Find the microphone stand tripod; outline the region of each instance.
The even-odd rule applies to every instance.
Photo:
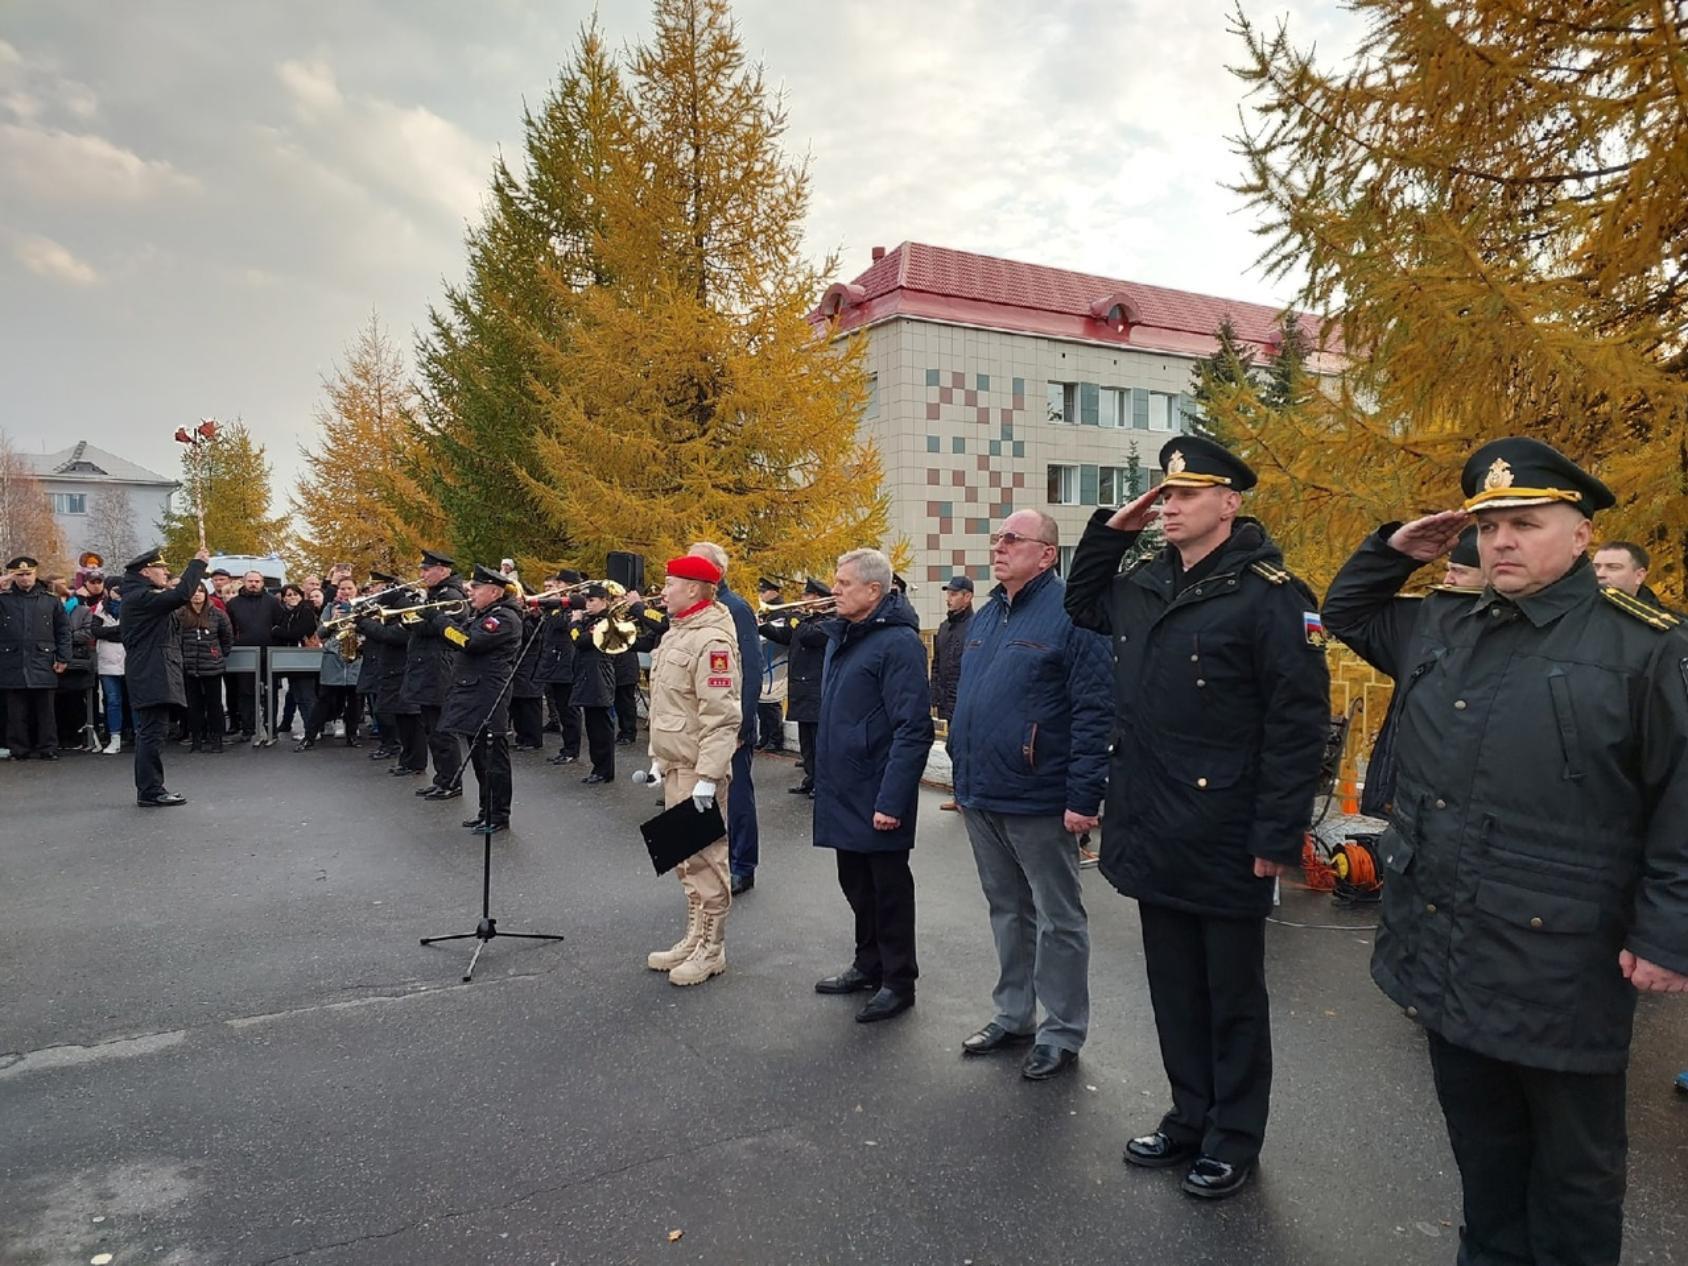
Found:
[[[461,979],[469,983],[480,956],[488,942],[496,937],[562,942],[564,935],[521,932],[500,932],[490,912],[491,841],[494,834],[490,798],[490,778],[484,774],[479,777],[480,820],[475,832],[483,838],[483,875],[480,919],[473,932],[420,938],[421,946],[463,939],[477,939],[477,945]],[[489,723],[511,687],[529,646],[541,627],[537,623],[534,630],[525,638],[508,675],[485,718],[478,729],[475,742],[483,745],[483,770],[490,774],[493,738]],[[463,769],[460,764],[451,786],[461,786]]]

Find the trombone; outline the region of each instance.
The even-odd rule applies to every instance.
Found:
[[[325,633],[339,634],[354,626],[358,620],[369,618],[385,623],[394,619],[399,619],[406,623],[416,623],[424,613],[441,612],[450,615],[460,615],[468,608],[468,600],[459,598],[419,604],[398,608],[359,609],[355,605],[351,611],[323,622],[322,628]]]

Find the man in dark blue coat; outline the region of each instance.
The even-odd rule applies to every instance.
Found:
[[[992,1020],[962,1042],[965,1055],[982,1055],[1035,1041],[1021,1071],[1030,1080],[1045,1080],[1073,1066],[1087,1034],[1089,937],[1081,886],[1077,835],[1096,829],[1107,780],[1108,741],[1113,718],[1107,643],[1095,633],[1075,627],[1064,609],[1065,585],[1053,569],[1059,554],[1058,525],[1044,512],[1028,508],[1009,515],[991,539],[993,572],[998,582],[984,608],[971,617],[957,667],[948,741],[957,802],[963,811],[991,923],[999,965]]]
[[[210,554],[202,547],[173,588],[164,588],[169,569],[157,548],[127,563],[119,634],[125,650],[125,672],[135,730],[134,770],[138,804],[142,807],[173,807],[186,803],[186,797],[167,790],[163,784],[162,743],[171,711],[185,706],[186,698],[176,612],[187,603],[195,587],[200,586]]]
[[[859,549],[840,557],[833,589],[839,617],[825,623],[828,636],[816,750],[813,844],[837,850],[838,880],[855,916],[855,956],[850,968],[815,984],[820,994],[874,993],[855,1019],[864,1023],[888,1019],[912,1007],[918,971],[914,943],[914,887],[909,861],[915,835],[919,783],[929,757],[934,734],[926,656],[912,607],[893,587],[890,561],[878,550]]]
[[[1147,976],[1173,1105],[1156,1130],[1127,1143],[1126,1161],[1146,1167],[1188,1166],[1182,1190],[1204,1199],[1230,1196],[1247,1182],[1262,1144],[1268,1114],[1272,1061],[1264,960],[1264,921],[1271,908],[1274,879],[1300,860],[1330,722],[1323,629],[1313,593],[1283,568],[1281,554],[1258,521],[1240,517],[1241,496],[1256,480],[1247,465],[1212,441],[1190,435],[1167,442],[1159,455],[1165,482],[1118,511],[1102,509],[1092,518],[1074,555],[1065,604],[1075,623],[1109,635],[1114,649],[1116,717],[1101,870],[1120,892],[1139,901]],[[1158,513],[1168,545],[1142,564],[1120,573],[1120,562]]]
[[[692,543],[688,553],[709,559],[721,572],[723,579],[717,589],[717,598],[732,616],[738,644],[741,675],[741,717],[739,739],[732,762],[732,793],[728,801],[728,831],[732,895],[739,896],[753,887],[759,858],[759,831],[752,774],[752,763],[755,749],[757,704],[760,696],[762,672],[761,637],[754,611],[742,597],[731,591],[727,584],[728,556],[722,547],[711,542]]]

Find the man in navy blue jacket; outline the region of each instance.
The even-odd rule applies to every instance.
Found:
[[[957,802],[963,811],[990,917],[1000,969],[992,1020],[962,1042],[965,1055],[983,1055],[1034,1041],[1021,1073],[1030,1080],[1045,1080],[1073,1066],[1087,1033],[1089,937],[1081,887],[1077,835],[1097,828],[1107,780],[1108,744],[1113,714],[1109,647],[1098,634],[1076,628],[1064,609],[1065,585],[1054,572],[1059,546],[1058,527],[1048,514],[1031,508],[1011,513],[991,539],[995,587],[988,602],[972,619],[961,658],[960,677],[948,740]]]
[[[741,723],[738,744],[732,760],[732,794],[728,799],[728,831],[732,896],[738,896],[752,888],[759,859],[759,831],[752,773],[757,710],[762,678],[761,638],[757,618],[747,602],[729,588],[726,579],[729,559],[723,547],[711,542],[695,542],[687,553],[709,559],[721,572],[723,578],[716,595],[732,617],[738,641],[742,682]]]
[[[838,880],[855,917],[855,956],[849,969],[817,982],[816,992],[836,995],[870,991],[874,994],[855,1018],[868,1024],[897,1016],[913,1005],[916,978],[914,882],[908,863],[915,835],[919,782],[930,753],[933,731],[926,657],[912,608],[892,586],[893,572],[886,556],[875,549],[858,549],[839,558],[834,586],[838,617],[823,623],[828,636],[816,752],[813,843],[837,851]]]

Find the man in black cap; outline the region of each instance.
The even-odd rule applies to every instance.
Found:
[[[432,782],[415,793],[431,800],[453,799],[461,795],[461,754],[457,737],[440,726],[441,709],[448,690],[452,648],[443,633],[457,617],[446,611],[437,610],[410,617],[411,634],[406,653],[404,697],[417,707],[433,767]],[[426,588],[423,605],[468,600],[460,580],[453,574],[454,559],[430,550],[422,550],[421,578]],[[401,765],[393,771],[397,776],[411,772]]]
[[[480,789],[480,813],[464,822],[465,828],[498,832],[509,827],[512,792],[511,767],[507,741],[510,689],[523,642],[523,613],[515,597],[515,587],[503,573],[477,565],[470,576],[469,610],[446,625],[441,638],[456,649],[457,665],[439,718],[444,732],[465,737]]]
[[[821,679],[827,643],[822,625],[832,614],[830,609],[808,613],[790,612],[761,624],[758,629],[763,639],[788,648],[787,695],[786,720],[797,724],[803,777],[799,784],[788,789],[790,793],[813,796],[816,740],[821,708]],[[804,588],[805,599],[823,600],[832,598],[831,588],[815,578],[808,578]]]
[[[36,759],[57,760],[58,734],[54,705],[59,681],[72,657],[70,622],[63,605],[48,586],[37,584],[37,559],[21,554],[6,562],[11,584],[0,596],[0,690],[5,696],[5,744],[13,760]]]
[[[359,687],[372,696],[372,708],[381,729],[380,747],[369,757],[373,762],[397,757],[389,772],[397,776],[420,776],[426,772],[428,756],[419,705],[407,696],[404,688],[412,628],[396,618],[369,613],[358,621],[357,628],[364,641],[364,655]],[[411,591],[399,589],[398,578],[373,570],[370,579],[383,588],[377,590],[376,604],[388,612],[412,603]]]
[[[961,669],[961,659],[974,613],[974,582],[968,577],[957,573],[946,584],[943,589],[946,605],[946,617],[934,633],[930,679],[931,694],[936,715],[947,724],[953,718]],[[953,798],[939,805],[941,810],[956,811],[958,806]]]
[[[784,703],[787,687],[786,673],[788,654],[784,648],[769,642],[764,635],[762,653],[763,670],[757,707],[757,750],[773,752],[783,752]],[[767,608],[781,604],[781,586],[777,580],[762,576],[758,582],[758,614],[764,613]],[[759,622],[759,634],[767,622],[763,620]]]
[[[593,642],[593,629],[607,618],[609,591],[604,584],[592,584],[582,591],[583,615],[571,624],[570,633],[576,652],[570,702],[582,710],[591,769],[581,783],[595,786],[615,779],[615,732],[610,713],[615,697],[614,656],[605,655]]]
[[[177,611],[186,605],[205,574],[210,553],[202,547],[172,588],[164,588],[169,572],[160,549],[149,550],[126,564],[119,635],[125,650],[125,672],[135,733],[134,771],[138,805],[142,807],[174,807],[185,803],[187,798],[164,788],[162,746],[171,711],[186,706]]]
[[[1688,642],[1677,619],[1617,590],[1600,588],[1587,556],[1593,514],[1615,503],[1607,487],[1546,443],[1510,437],[1480,447],[1464,466],[1464,507],[1384,526],[1361,545],[1333,582],[1327,613],[1332,632],[1401,682],[1392,827],[1380,845],[1385,888],[1371,971],[1381,989],[1427,1031],[1431,1067],[1464,1188],[1461,1262],[1617,1263],[1625,1182],[1625,1076],[1637,990],[1688,992],[1688,751]],[[1395,595],[1416,569],[1444,554],[1474,515],[1486,587],[1474,598],[1402,603]]]
[[[571,596],[556,596],[562,590],[581,583],[583,576],[573,569],[561,569],[545,582],[545,593],[536,601],[541,620],[539,662],[535,677],[543,687],[559,729],[561,749],[548,763],[564,765],[578,761],[581,741],[581,711],[571,700],[577,653],[571,633],[571,610],[575,605]]]
[[[1330,724],[1324,638],[1313,593],[1282,566],[1281,554],[1258,520],[1239,516],[1242,496],[1257,480],[1247,465],[1216,443],[1190,435],[1169,441],[1159,453],[1165,481],[1118,511],[1103,508],[1094,515],[1075,552],[1064,602],[1074,624],[1109,635],[1114,650],[1116,719],[1099,869],[1120,892],[1139,901],[1146,970],[1172,1105],[1156,1129],[1127,1143],[1125,1160],[1143,1167],[1188,1167],[1181,1188],[1193,1197],[1222,1198],[1238,1192],[1253,1170],[1267,1123],[1272,1069],[1269,1006],[1264,969],[1264,929],[1277,877],[1299,862]],[[1120,563],[1157,516],[1168,544],[1121,575]]]

